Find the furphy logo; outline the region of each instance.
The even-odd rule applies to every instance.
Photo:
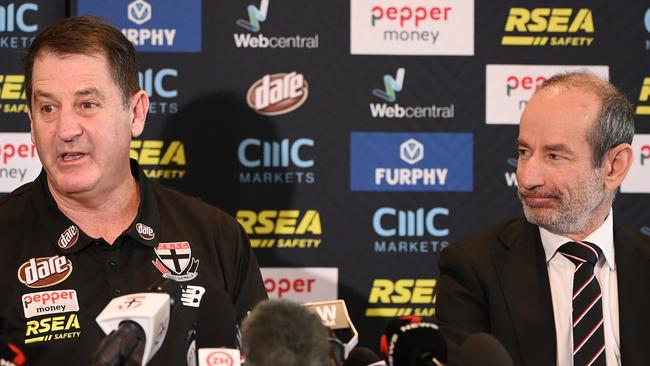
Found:
[[[91,14],[105,18],[121,31],[134,45],[137,51],[146,52],[201,52],[201,0],[184,0],[180,6],[178,2],[171,0],[159,0],[155,1],[139,0],[119,0],[107,2],[99,2],[92,0],[78,0],[78,14]]]
[[[80,232],[76,225],[72,225],[64,231],[60,236],[58,242],[58,246],[63,249],[66,249],[75,245],[79,238]]]
[[[313,168],[314,162],[312,150],[315,144],[313,139],[305,138],[299,138],[293,141],[286,139],[278,141],[266,141],[255,138],[247,138],[239,144],[237,154],[239,162],[247,171],[239,171],[239,183],[287,184],[304,183],[313,184],[315,180],[315,173],[308,168]]]
[[[72,272],[72,262],[63,256],[56,255],[49,257],[32,258],[22,264],[18,270],[18,278],[20,282],[31,288],[39,288],[48,287],[63,282]]]
[[[374,212],[372,219],[372,223],[375,234],[379,236],[374,242],[374,252],[379,253],[437,253],[448,246],[449,229],[444,222],[450,213],[448,208],[443,207],[425,208],[418,208],[414,210],[401,210],[391,207],[381,207]]]
[[[506,162],[509,167],[507,171],[504,173],[506,184],[509,187],[515,187],[515,189],[518,185],[516,174],[516,170],[518,163],[518,159],[516,158],[509,158]]]
[[[266,21],[269,7],[269,0],[261,0],[259,8],[253,4],[248,5],[246,9],[248,17],[247,19],[237,19],[235,23],[238,26],[245,29],[250,32],[257,33],[257,35],[253,35],[249,33],[233,33],[236,48],[269,48],[273,49],[280,48],[318,48],[319,37],[318,33],[311,36],[296,35],[294,36],[270,36],[260,33],[261,27],[261,23]]]
[[[318,211],[313,209],[303,210],[286,209],[284,210],[262,210],[258,212],[247,210],[238,210],[235,217],[245,230],[250,238],[251,246],[255,248],[318,248],[321,244],[322,229],[320,215]]]
[[[26,322],[25,344],[28,344],[42,342],[48,342],[54,340],[62,340],[79,338],[81,334],[79,320],[76,313],[71,313],[73,314],[42,318],[38,320],[30,320]]]
[[[6,48],[17,49],[21,48],[25,49],[29,47],[35,37],[32,35],[39,30],[38,24],[33,21],[37,19],[36,13],[39,9],[39,5],[35,3],[29,2],[18,4],[13,2],[5,5],[0,5],[0,48]]]
[[[473,135],[469,133],[424,133],[352,132],[351,137],[351,190],[356,191],[473,191]]]
[[[514,7],[509,9],[504,29],[506,34],[502,37],[501,44],[507,46],[591,46],[594,40],[594,23],[591,9],[585,8],[576,9],[570,8],[535,8],[531,9]]]
[[[338,298],[338,268],[310,267],[295,268],[281,267],[267,267],[260,269],[264,280],[264,285],[269,298],[274,299],[286,299],[298,302],[308,302],[328,300],[333,300]]]
[[[431,0],[389,0],[378,2],[374,0],[356,0],[350,1],[351,11],[351,54],[412,55],[461,55],[470,56],[474,54],[474,0],[460,2],[448,0],[435,1]]]
[[[445,119],[454,117],[454,105],[444,106],[430,105],[432,106],[402,106],[396,103],[392,105],[384,103],[369,103],[370,110],[372,118],[431,118],[436,119],[441,118]],[[395,77],[389,74],[384,75],[383,79],[384,83],[384,89],[374,89],[372,92],[375,96],[389,103],[395,102],[397,99],[396,93],[402,91],[406,70],[403,68],[398,68]]]
[[[545,80],[558,73],[574,71],[582,71],[586,70],[605,79],[609,79],[609,67],[592,65],[486,65],[486,124],[518,124],[522,113],[528,102],[535,92]]]
[[[130,148],[130,157],[138,161],[144,172],[147,177],[153,179],[182,179],[186,173],[186,156],[183,142],[179,141],[147,140],[132,140]]]
[[[173,68],[164,68],[157,70],[151,68],[138,72],[140,85],[142,89],[146,91],[150,99],[149,114],[174,114],[178,112],[178,102],[175,100],[178,96],[178,91],[175,87],[175,79],[178,78],[178,70]]]
[[[650,134],[635,134],[632,144],[632,148],[634,155],[634,161],[625,179],[621,185],[621,193],[650,193]]]
[[[0,74],[0,113],[26,113],[28,110],[26,100],[26,95],[24,82],[25,80],[24,75],[6,74]]]
[[[66,290],[56,290],[25,294],[22,297],[23,309],[26,318],[31,318],[35,316],[49,315],[54,314],[77,311],[79,310],[79,308],[76,291],[71,289]]]
[[[288,113],[298,108],[306,101],[308,94],[308,86],[303,75],[294,71],[289,73],[282,73],[265,75],[254,83],[249,89],[247,93],[246,99],[248,106],[259,114],[273,116]]]
[[[650,96],[650,77],[644,77],[642,85],[640,91],[639,97],[638,99],[639,103],[636,108],[636,115],[650,115],[650,104],[648,100]]]
[[[436,279],[432,278],[419,279],[413,278],[405,278],[396,280],[386,279],[374,279],[369,295],[368,300],[369,307],[366,310],[366,317],[391,317],[411,315],[420,316],[431,316],[435,315],[435,295]]]
[[[31,140],[30,133],[0,133],[0,193],[7,193],[12,191],[20,186],[37,178],[42,168],[35,146]]]

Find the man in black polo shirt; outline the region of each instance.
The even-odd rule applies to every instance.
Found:
[[[77,17],[67,19],[45,30],[35,39],[25,60],[27,100],[29,104],[32,136],[44,169],[36,180],[19,188],[0,202],[0,229],[2,233],[0,267],[4,274],[0,279],[0,335],[23,348],[29,364],[66,365],[87,365],[104,335],[94,319],[114,296],[143,291],[163,277],[176,281],[183,289],[182,302],[172,315],[164,344],[151,361],[150,365],[185,365],[194,347],[236,346],[237,325],[266,294],[255,258],[245,234],[235,220],[218,209],[149,181],[135,162],[129,160],[131,138],[139,135],[143,130],[149,103],[147,94],[139,87],[134,47],[118,30],[93,18]]]

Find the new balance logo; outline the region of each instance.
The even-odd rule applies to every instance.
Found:
[[[395,78],[394,78],[389,74],[384,75],[384,79],[385,91],[380,89],[374,89],[373,92],[374,95],[388,102],[394,102],[396,99],[396,93],[402,90],[405,73],[405,69],[400,67],[397,71]]]
[[[260,8],[258,8],[251,4],[247,8],[249,19],[248,21],[244,19],[238,19],[236,22],[237,25],[248,30],[252,32],[257,32],[261,29],[260,22],[265,22],[268,12],[269,0],[261,0]]]

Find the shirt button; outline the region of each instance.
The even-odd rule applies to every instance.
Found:
[[[117,263],[114,261],[109,261],[108,263],[110,268],[111,268],[112,271],[117,271],[118,267]]]
[[[120,289],[115,289],[114,288],[113,293],[115,296],[120,296],[122,292]]]

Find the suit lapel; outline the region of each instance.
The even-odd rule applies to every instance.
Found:
[[[526,366],[538,365],[545,366],[556,364],[556,338],[551,294],[544,251],[542,246],[538,228],[522,220],[514,223],[512,228],[504,230],[505,234],[500,238],[503,245],[495,250],[493,257],[494,262],[504,294],[505,301],[510,313],[523,361]]]
[[[645,364],[650,358],[650,347],[647,346],[647,342],[650,337],[650,302],[647,294],[650,289],[649,260],[650,256],[648,252],[649,248],[648,239],[635,235],[620,227],[614,226],[615,259],[616,263],[619,310],[619,325],[621,360],[623,365],[638,365]]]

